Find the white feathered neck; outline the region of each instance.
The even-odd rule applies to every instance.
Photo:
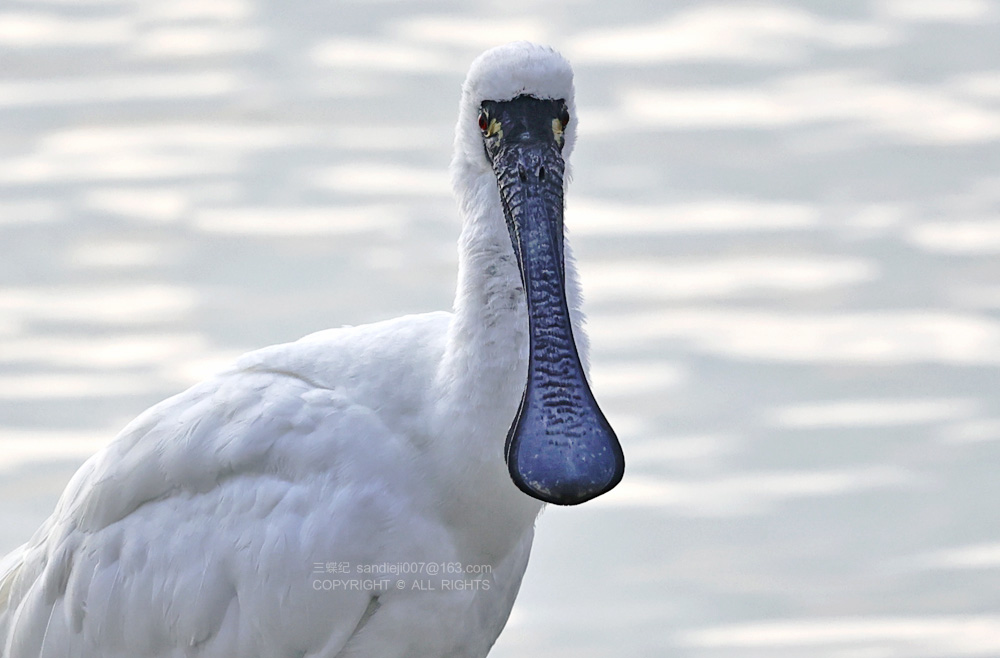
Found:
[[[460,205],[463,225],[459,243],[459,274],[453,318],[440,374],[450,381],[448,388],[466,403],[482,408],[481,419],[496,414],[495,422],[506,430],[515,414],[527,376],[528,332],[526,308],[520,275],[503,214],[495,173],[486,157],[477,118],[483,101],[506,101],[520,95],[565,100],[571,119],[564,134],[563,156],[566,161],[566,182],[570,178],[569,158],[576,140],[576,120],[572,69],[568,61],[552,48],[522,41],[487,50],[473,62],[462,90],[451,171],[453,188]],[[567,299],[577,345],[585,370],[588,365],[588,346],[582,323],[580,287],[569,243],[565,245]]]

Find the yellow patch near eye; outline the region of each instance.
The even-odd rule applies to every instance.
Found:
[[[555,139],[557,143],[561,146],[564,139],[563,135],[564,127],[561,121],[557,118],[552,120],[552,128]]]
[[[497,135],[502,138],[503,134],[502,128],[500,123],[494,118],[490,120],[490,122],[486,132],[486,137],[491,137]]]

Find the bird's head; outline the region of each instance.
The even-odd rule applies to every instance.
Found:
[[[561,130],[559,147],[564,160],[568,160],[576,139],[575,107],[572,68],[567,60],[551,48],[521,41],[494,48],[483,53],[472,64],[463,87],[455,145],[455,166],[480,173],[492,170],[492,162],[484,151],[484,134],[495,120],[502,130],[504,117],[500,115],[505,103],[521,98],[540,101],[534,108],[534,117],[548,129],[554,120],[568,116],[570,120]],[[484,103],[490,105],[485,109],[494,111],[488,118],[485,131],[480,125],[479,116],[484,110]]]
[[[527,305],[529,337],[528,372],[521,404],[508,432],[505,455],[511,479],[522,491],[542,501],[566,505],[581,503],[609,491],[622,479],[625,462],[617,438],[591,394],[574,339],[567,301],[563,230],[563,204],[567,158],[575,143],[576,129],[572,71],[568,62],[552,49],[521,41],[488,50],[473,63],[463,88],[453,167],[453,182],[463,204],[495,209],[479,219],[499,224],[501,213],[519,270]]]

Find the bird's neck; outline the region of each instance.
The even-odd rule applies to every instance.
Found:
[[[473,177],[460,200],[463,225],[459,243],[459,271],[453,317],[439,374],[452,403],[475,411],[469,415],[482,428],[503,428],[504,434],[497,446],[483,446],[501,456],[506,432],[516,413],[527,377],[528,347],[528,323],[525,297],[517,262],[508,232],[492,172],[488,171]]]
[[[488,418],[489,426],[502,425],[505,433],[516,413],[527,378],[529,339],[528,317],[524,290],[517,261],[507,228],[494,174],[488,169],[484,171],[464,171],[464,185],[457,185],[463,226],[459,242],[459,273],[453,317],[439,374],[440,383],[452,398],[479,410],[475,417],[479,423]],[[580,306],[580,286],[570,246],[567,242],[564,246],[566,293],[576,346],[585,370],[588,370],[588,341],[583,328],[583,316]]]
[[[463,227],[459,242],[459,271],[455,302],[444,354],[438,370],[438,440],[449,442],[447,453],[460,456],[460,468],[452,469],[464,482],[454,482],[463,499],[446,513],[452,526],[474,530],[462,542],[470,555],[482,555],[486,559],[496,559],[512,550],[531,527],[542,503],[518,490],[508,474],[504,453],[507,433],[516,415],[528,376],[528,319],[524,292],[492,172],[487,173],[460,196]]]
[[[509,476],[504,458],[506,436],[515,418],[527,380],[529,344],[528,314],[521,275],[507,228],[493,171],[465,172],[463,183],[458,187],[463,226],[459,242],[459,274],[453,315],[437,377],[438,438],[450,442],[448,454],[462,454],[461,470],[469,481],[460,489],[477,500],[455,510],[476,509],[490,517],[489,530],[475,524],[477,535],[469,539],[496,548],[528,531],[542,504],[516,488]],[[565,245],[567,298],[579,353],[586,368],[587,346],[579,310],[579,286],[571,253]]]

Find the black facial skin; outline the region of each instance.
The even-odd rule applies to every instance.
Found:
[[[481,105],[481,112],[487,118],[487,127],[491,119],[499,120],[503,133],[503,142],[542,143],[553,142],[552,119],[567,119],[563,124],[564,128],[570,117],[564,100],[539,99],[522,95],[508,101],[484,101]],[[501,139],[496,135],[483,139],[489,161],[493,163],[501,147]],[[562,141],[555,144],[561,153]]]
[[[565,293],[565,270],[563,248],[563,130],[570,119],[564,101],[520,96],[509,101],[482,103],[479,119],[486,154],[493,167],[512,245],[518,262],[527,303],[530,342],[527,380],[518,413],[508,432],[505,455],[512,480],[526,494],[549,503],[573,506],[607,492],[621,480],[624,470],[624,458],[618,440],[593,397],[576,348]]]

